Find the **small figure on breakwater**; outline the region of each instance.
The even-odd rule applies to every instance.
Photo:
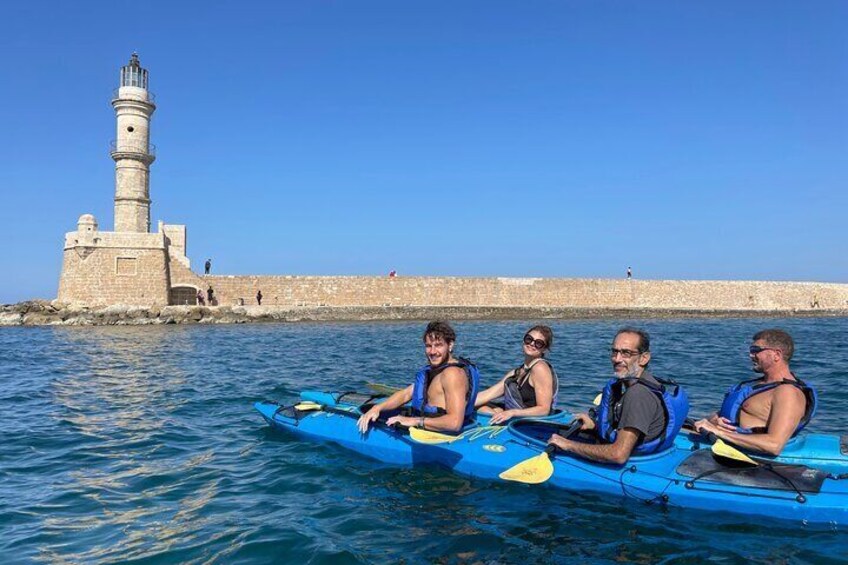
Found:
[[[212,264],[211,259],[207,258],[207,259],[204,265],[205,275],[209,275],[211,270],[211,266]]]
[[[632,269],[629,265],[627,268],[626,275],[626,279],[630,280],[632,277]]]
[[[210,306],[214,305],[214,291],[210,284],[207,290],[207,297],[208,303]]]
[[[203,306],[205,306],[205,300],[203,294],[200,289],[198,289],[196,295],[197,304]]]
[[[261,290],[258,290],[256,296],[257,303],[261,306],[263,296]]]

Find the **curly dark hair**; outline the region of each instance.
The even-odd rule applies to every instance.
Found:
[[[441,321],[431,321],[427,326],[422,337],[423,341],[429,336],[434,338],[439,337],[443,339],[447,343],[452,343],[456,341],[456,334],[452,327],[447,322]]]

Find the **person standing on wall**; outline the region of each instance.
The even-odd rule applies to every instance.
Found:
[[[211,270],[211,259],[208,258],[205,263],[204,265],[205,271],[205,275],[209,275]]]
[[[630,266],[628,266],[626,273],[626,277],[629,281],[632,277],[632,270]]]
[[[261,306],[263,296],[260,289],[259,291],[258,289],[256,296],[257,303]]]

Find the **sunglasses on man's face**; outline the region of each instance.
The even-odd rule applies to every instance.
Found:
[[[523,343],[527,345],[533,345],[536,349],[541,350],[547,348],[547,343],[542,340],[533,338],[530,334],[526,334],[523,339]]]
[[[769,350],[774,351],[782,351],[779,349],[770,347],[754,346],[749,346],[749,354],[753,356],[757,355],[763,351]]]

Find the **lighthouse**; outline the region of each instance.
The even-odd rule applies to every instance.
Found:
[[[155,109],[154,98],[148,89],[148,71],[142,68],[137,54],[133,53],[128,64],[120,69],[120,84],[111,103],[116,113],[117,131],[116,139],[111,142],[111,155],[115,164],[114,232],[150,233],[149,169],[155,158],[155,146],[150,144],[150,120]]]
[[[115,305],[156,306],[194,304],[199,290],[206,290],[208,283],[191,271],[190,261],[186,255],[186,225],[158,222],[156,231],[151,230],[149,169],[155,158],[155,148],[150,143],[150,119],[156,107],[148,87],[148,72],[141,65],[137,54],[133,53],[128,63],[121,68],[119,85],[111,102],[116,114],[117,136],[111,143],[111,156],[115,164],[114,231],[100,231],[98,221],[91,213],[79,216],[75,231],[66,232],[58,296],[61,302],[92,306]]]

